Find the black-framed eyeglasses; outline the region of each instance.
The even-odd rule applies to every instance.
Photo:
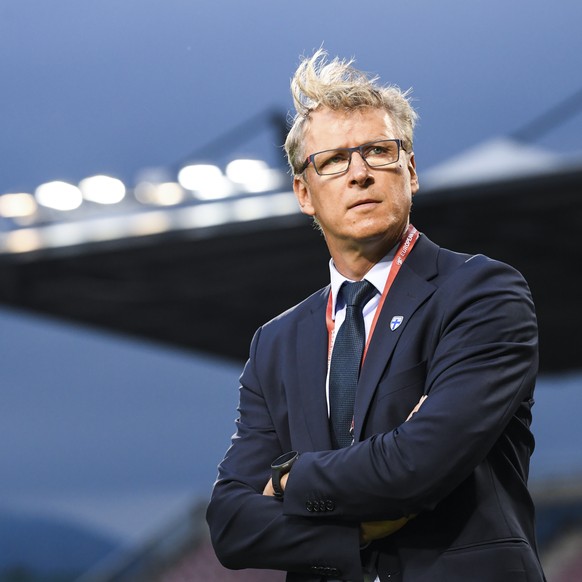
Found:
[[[400,148],[406,151],[402,139],[388,139],[371,142],[350,148],[339,148],[317,152],[308,156],[299,172],[301,174],[306,170],[311,162],[315,170],[318,175],[325,176],[343,173],[349,169],[353,153],[357,151],[369,167],[373,168],[380,167],[392,164],[399,160]]]

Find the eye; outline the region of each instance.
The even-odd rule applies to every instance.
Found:
[[[340,150],[334,150],[336,151],[324,152],[318,155],[317,159],[317,163],[320,168],[323,168],[336,165],[345,163],[348,160],[349,156],[348,152]]]
[[[370,146],[365,150],[365,156],[372,155],[382,155],[386,154],[389,150],[389,148],[385,146],[377,144],[374,144]]]
[[[386,165],[395,162],[398,158],[398,144],[394,141],[387,140],[383,141],[368,144],[364,151],[364,156],[370,166],[375,167]]]

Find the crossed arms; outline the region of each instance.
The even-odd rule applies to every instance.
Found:
[[[366,545],[375,540],[381,539],[390,535],[401,529],[407,522],[416,515],[410,515],[394,520],[390,520],[363,522],[360,525],[360,541],[362,545]],[[263,490],[263,495],[272,497],[276,496],[271,477]],[[415,413],[419,410],[428,395],[423,395],[413,409],[405,421],[410,420]],[[281,486],[284,492],[289,476],[289,472],[281,477]]]
[[[432,509],[459,485],[489,453],[522,401],[532,396],[537,360],[537,332],[529,292],[519,274],[493,261],[484,267],[475,264],[472,275],[452,280],[450,289],[442,289],[441,305],[423,315],[411,341],[419,343],[413,351],[431,353],[425,381],[429,398],[419,402],[409,418],[392,431],[377,432],[345,449],[333,451],[302,451],[285,484],[284,502],[271,497],[269,465],[276,456],[293,448],[297,434],[291,435],[288,406],[275,363],[269,363],[269,391],[262,389],[267,376],[257,372],[257,355],[262,346],[266,353],[260,360],[265,361],[274,338],[256,334],[242,380],[237,432],[223,462],[207,514],[216,553],[227,568],[259,567],[309,573],[311,564],[324,562],[337,565],[347,579],[361,579],[359,550],[361,542],[380,538],[405,525],[408,517]],[[306,499],[313,497],[334,499],[334,511],[314,514],[306,508]],[[302,426],[296,422],[293,429],[300,432]],[[429,339],[438,335],[432,346]]]

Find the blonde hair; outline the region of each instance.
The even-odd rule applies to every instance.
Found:
[[[413,141],[413,131],[418,115],[411,106],[409,98],[410,90],[404,92],[395,86],[382,86],[378,84],[378,77],[370,77],[365,73],[352,67],[353,59],[348,61],[336,58],[327,63],[327,51],[319,49],[309,58],[304,58],[297,69],[291,83],[291,91],[296,111],[285,145],[288,161],[294,175],[299,174],[305,159],[305,154],[303,145],[307,123],[312,112],[324,107],[334,110],[354,110],[360,108],[369,107],[386,110],[401,133],[405,149],[411,152]]]

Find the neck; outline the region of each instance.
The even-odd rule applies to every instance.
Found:
[[[384,257],[402,238],[406,230],[396,238],[383,239],[379,241],[363,243],[352,242],[341,246],[341,248],[328,245],[335,267],[343,276],[351,280],[356,281],[362,280],[368,271]]]
[[[373,258],[365,256],[348,257],[344,254],[338,255],[331,254],[336,269],[345,277],[353,281],[358,281],[363,279],[366,274],[376,263],[380,261],[383,255],[377,258]]]

